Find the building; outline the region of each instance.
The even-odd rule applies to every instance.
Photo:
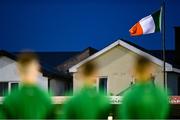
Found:
[[[73,75],[73,90],[75,91],[81,87],[81,81],[76,79],[78,75],[78,71],[86,62],[91,61],[98,63],[99,67],[99,76],[100,74],[97,84],[97,89],[101,86],[103,86],[104,90],[107,94],[114,95],[118,95],[127,89],[131,85],[134,80],[133,76],[131,76],[130,71],[132,67],[132,65],[137,56],[148,56],[152,62],[155,66],[156,72],[154,76],[153,75],[155,84],[159,85],[160,86],[167,87],[172,91],[172,95],[178,95],[178,88],[179,87],[174,84],[179,81],[178,80],[180,76],[180,69],[179,69],[170,61],[173,60],[169,58],[169,63],[167,60],[165,67],[165,73],[166,79],[164,82],[163,75],[163,61],[160,56],[158,51],[154,51],[152,52],[144,49],[136,45],[126,41],[122,40],[118,40],[101,50],[89,57],[80,62],[69,69],[69,70]],[[168,55],[168,57],[173,57],[170,55]],[[154,55],[156,54],[157,56]]]
[[[97,83],[97,90],[99,87],[103,87],[105,92],[110,95],[120,95],[126,91],[132,84],[134,80],[133,76],[131,76],[130,71],[135,58],[140,55],[149,57],[156,68],[156,72],[154,76],[154,83],[161,86],[169,88],[171,91],[171,95],[180,95],[180,67],[178,51],[179,47],[179,39],[178,35],[179,31],[179,27],[176,27],[176,50],[166,50],[166,79],[164,82],[163,75],[163,68],[162,51],[158,50],[147,50],[132,43],[128,41],[122,40],[118,40],[103,49],[99,51],[93,48],[89,47],[82,51],[55,52],[39,52],[37,53],[39,57],[42,68],[41,73],[39,77],[39,85],[45,89],[51,90],[54,96],[66,96],[66,93],[72,93],[72,91],[75,91],[81,87],[81,81],[76,80],[78,71],[86,62],[90,61],[94,61],[99,63],[100,73],[99,79]],[[19,53],[12,53],[5,51],[1,50],[0,53],[0,96],[3,96],[7,88],[9,92],[13,86],[17,86],[19,83],[19,79],[17,74],[16,61],[16,55]]]
[[[10,92],[13,87],[15,87],[19,86],[19,81],[20,79],[17,72],[16,59],[17,58],[13,55],[5,51],[0,51],[0,96],[4,96],[7,91]],[[38,85],[44,89],[46,89],[47,91],[48,85],[48,78],[41,73],[39,76],[38,83]]]
[[[175,62],[178,66],[179,68],[180,66],[180,54],[179,56],[180,50],[180,27],[175,27]],[[176,86],[178,86],[178,95],[180,95],[180,81],[180,77],[178,78],[179,80],[176,82]]]
[[[81,51],[74,52],[70,51],[66,52],[45,53],[47,52],[37,53],[40,59],[41,65],[41,66],[45,68],[43,71],[44,75],[48,76],[48,88],[53,92],[54,96],[61,96],[72,95],[73,81],[72,76],[68,71],[69,68],[83,60],[95,53],[97,50],[93,48],[89,47]]]
[[[72,52],[71,51],[67,52],[37,52],[38,57],[39,56],[41,67],[41,73],[38,80],[38,85],[47,90],[53,91],[52,92],[55,97],[56,96],[63,96],[72,91],[72,84],[73,84],[72,80],[72,76],[68,71],[69,68],[75,64],[76,64],[85,59],[96,52],[97,50],[93,48],[89,47],[82,51]],[[18,86],[20,82],[20,79],[17,73],[16,58],[18,52],[12,53],[2,50],[0,52],[0,96],[4,96],[7,90],[8,91],[10,92],[12,87],[14,86]]]

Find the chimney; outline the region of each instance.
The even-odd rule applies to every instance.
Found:
[[[175,61],[178,66],[180,66],[180,27],[175,27]]]

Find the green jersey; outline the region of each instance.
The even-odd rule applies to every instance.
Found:
[[[0,119],[5,119],[5,116],[3,111],[1,107],[0,109]]]
[[[110,105],[109,102],[108,98],[103,95],[99,93],[97,93],[96,89],[93,87],[87,87],[87,86],[81,89],[81,90],[65,103],[62,109],[62,116],[60,116],[60,118],[69,119],[94,119],[103,118],[107,118],[108,114],[109,106]]]
[[[8,95],[5,98],[3,104],[3,110],[5,114],[6,118],[21,119],[40,119],[47,118],[52,108],[51,100],[50,96],[38,87],[34,85],[23,85],[22,87],[13,91]]]
[[[169,105],[168,96],[166,92],[156,86],[151,82],[146,82],[148,83],[138,83],[133,86],[132,87],[129,91],[127,91],[123,97],[122,106],[121,104],[120,111],[120,118],[127,119],[141,119],[146,118],[151,119],[155,118],[156,119],[162,119],[167,117]]]

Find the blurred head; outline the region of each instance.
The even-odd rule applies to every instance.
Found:
[[[32,52],[21,52],[23,53],[19,54],[18,59],[17,65],[18,65],[19,74],[23,83],[32,84],[36,83],[39,73],[40,67],[37,55]]]
[[[154,72],[154,66],[152,62],[146,57],[141,57],[143,56],[139,57],[138,57],[135,62],[134,67],[134,75],[136,82],[142,82],[151,80],[152,76]]]
[[[81,76],[85,83],[90,85],[94,85],[96,83],[97,79],[97,72],[98,74],[97,64],[93,62],[89,62],[85,64],[80,71]]]

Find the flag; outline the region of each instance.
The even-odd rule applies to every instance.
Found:
[[[145,34],[149,34],[161,31],[161,15],[162,17],[161,12],[161,10],[159,10],[154,13],[143,18],[132,27],[129,31],[131,36],[139,36]]]

